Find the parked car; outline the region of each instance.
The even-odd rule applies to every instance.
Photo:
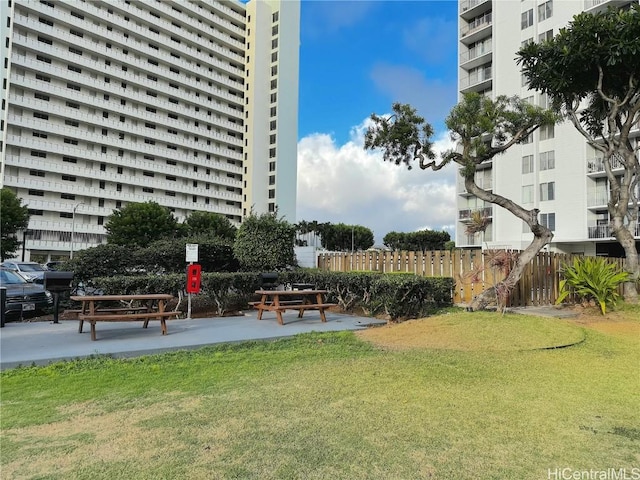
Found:
[[[13,261],[12,260],[3,262],[0,266],[18,273],[27,280],[36,283],[43,283],[43,279],[46,268],[42,265],[36,262],[29,262]]]
[[[46,313],[49,308],[53,306],[53,298],[51,293],[46,290],[43,285],[30,282],[14,271],[4,268],[0,268],[0,286],[6,289],[6,294],[5,315],[9,318],[19,316],[27,317]]]
[[[60,261],[50,261],[44,264],[47,270],[52,271],[56,271],[66,262]]]

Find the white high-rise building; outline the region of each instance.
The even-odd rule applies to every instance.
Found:
[[[131,202],[154,201],[171,209],[180,222],[194,210],[223,214],[237,224],[252,210],[257,213],[275,211],[294,223],[296,207],[297,120],[300,3],[295,0],[253,0],[246,4],[236,1],[210,0],[159,1],[144,0],[10,0],[1,2],[3,70],[0,185],[13,189],[32,213],[26,237],[26,255],[39,261],[68,257],[70,252],[105,242],[104,220],[115,210]]]
[[[511,199],[526,208],[540,209],[539,220],[555,233],[550,251],[619,256],[623,250],[611,235],[607,210],[608,184],[602,161],[569,121],[552,127],[536,130],[528,143],[514,146],[490,164],[477,172],[476,184]],[[605,9],[611,5],[624,6],[633,2],[626,0],[533,0],[511,1],[489,0],[459,0],[459,94],[474,91],[495,98],[499,95],[517,95],[537,105],[547,106],[547,96],[528,89],[515,59],[516,53],[525,42],[541,41],[556,34],[572,20],[573,16],[583,11],[592,12]],[[456,227],[456,246],[463,247],[503,248],[521,250],[529,245],[533,237],[527,225],[504,209],[484,202],[466,192],[463,179],[459,177],[457,189],[458,216]],[[464,230],[473,212],[479,210],[492,220],[486,232],[469,235]],[[636,238],[640,240],[640,232],[636,232]]]

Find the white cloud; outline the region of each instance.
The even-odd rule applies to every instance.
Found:
[[[352,129],[350,140],[343,145],[338,145],[330,135],[319,133],[302,138],[298,145],[298,182],[297,219],[301,220],[364,225],[373,230],[377,244],[390,231],[408,232],[428,228],[434,230],[447,229],[453,235],[451,227],[455,222],[456,211],[455,198],[455,167],[449,166],[439,171],[421,170],[417,165],[411,170],[383,161],[381,152],[364,151],[363,146],[363,136],[368,124],[368,119]],[[446,134],[436,142],[435,149],[442,152],[453,145]]]

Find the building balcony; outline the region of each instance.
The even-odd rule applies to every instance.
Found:
[[[628,0],[584,0],[584,10],[589,13],[594,13],[606,11],[610,6],[617,7],[626,5],[632,2]]]
[[[595,157],[587,160],[587,174],[599,174],[597,173],[605,174],[605,163],[603,157]],[[611,159],[610,165],[612,170],[624,169],[624,166],[619,155],[614,155]]]
[[[459,2],[459,12],[460,16],[466,20],[472,19],[478,16],[487,11],[491,10],[492,6],[492,0],[463,0]]]
[[[483,177],[481,178],[476,178],[475,181],[476,185],[482,189],[487,191],[492,190],[492,178],[488,177]],[[472,194],[467,191],[465,184],[464,178],[459,177],[457,181],[457,191],[459,195],[466,196],[472,196]]]
[[[474,91],[479,92],[487,89],[492,86],[492,66],[488,66],[483,68],[478,69],[469,75],[460,79],[460,92],[465,93]]]
[[[469,44],[477,41],[482,38],[490,36],[492,32],[491,25],[492,27],[492,12],[488,12],[475,18],[467,24],[462,26],[460,30],[460,41],[465,44]]]
[[[588,239],[613,239],[612,228],[608,225],[599,225],[595,226],[588,226]],[[640,238],[640,225],[636,225],[634,236],[636,238]]]
[[[484,217],[491,218],[492,216],[493,207],[483,207],[485,208],[473,209],[467,209],[459,210],[458,220],[467,223],[472,221],[473,215],[478,213]]]
[[[487,64],[492,62],[492,49],[485,47],[483,48],[473,48],[461,53],[460,56],[460,67],[468,71],[472,69],[476,68],[482,65]]]

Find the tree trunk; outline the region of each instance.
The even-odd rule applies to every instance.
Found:
[[[636,248],[636,243],[633,234],[623,225],[618,226],[614,222],[613,232],[614,236],[623,248],[625,252],[624,266],[624,270],[630,274],[629,280],[623,284],[623,295],[625,302],[632,303],[638,303],[639,299],[638,297],[637,284],[639,277],[639,271],[640,269],[638,252]]]
[[[486,290],[474,298],[468,309],[469,311],[483,310],[492,303],[496,303],[500,300],[498,292],[506,299],[513,290],[522,276],[527,265],[533,260],[543,247],[551,241],[552,235],[547,234],[539,235],[534,235],[534,240],[518,257],[513,268],[505,279],[494,286]]]
[[[473,175],[465,177],[465,187],[467,191],[479,198],[502,207],[527,223],[534,235],[533,241],[518,257],[513,268],[505,279],[477,296],[469,305],[468,310],[472,311],[485,309],[488,305],[499,300],[499,296],[506,299],[520,279],[526,267],[545,245],[549,244],[553,238],[553,232],[546,227],[538,223],[538,209],[527,210],[510,200],[498,195],[480,188],[475,184]]]

